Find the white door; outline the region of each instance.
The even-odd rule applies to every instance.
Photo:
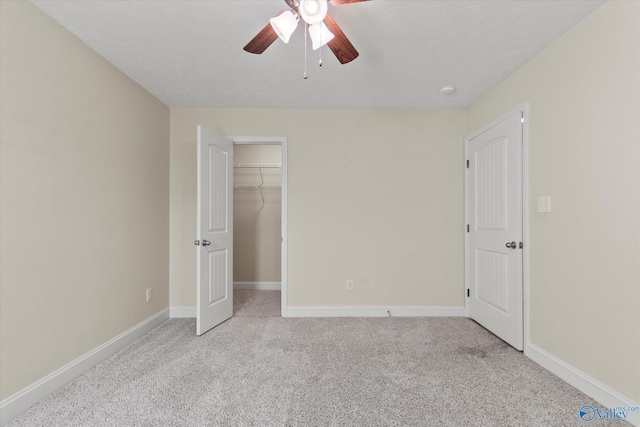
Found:
[[[523,349],[523,202],[522,112],[514,112],[498,122],[467,138],[467,180],[466,201],[468,209],[467,262],[468,307],[469,316],[519,351]]]
[[[197,311],[196,334],[201,335],[231,317],[233,313],[233,142],[217,135],[198,125],[197,132],[197,151],[198,155],[197,188],[197,270]]]

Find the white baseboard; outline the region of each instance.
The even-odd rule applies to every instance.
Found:
[[[624,396],[583,372],[541,348],[529,343],[525,348],[525,355],[538,364],[588,396],[592,398],[602,405],[607,408],[626,407],[640,407],[640,404]],[[635,426],[640,426],[640,412],[633,412],[628,414],[626,421]],[[578,417],[578,412],[579,408],[576,408],[576,417]]]
[[[395,306],[389,307],[371,306],[317,307],[289,306],[283,310],[283,317],[464,317],[464,307],[402,307]]]
[[[281,290],[281,282],[234,282],[234,289],[237,290]]]
[[[282,317],[389,317],[389,311],[392,317],[464,317],[464,307],[368,307],[364,306],[342,307],[312,307],[297,306],[285,308],[282,312]],[[196,307],[190,306],[170,307],[170,318],[196,318]]]
[[[19,392],[0,402],[0,425],[5,423],[40,401],[55,391],[61,388],[96,365],[131,343],[141,336],[169,319],[169,309],[167,308],[140,323],[75,360],[46,376]]]
[[[196,318],[196,306],[176,306],[174,307],[170,307],[170,318]]]

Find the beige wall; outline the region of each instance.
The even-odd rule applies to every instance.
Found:
[[[530,275],[531,339],[533,343],[637,402],[640,401],[640,76],[640,2],[608,2],[568,33],[475,103],[468,111],[467,131],[471,132],[522,102],[530,101],[530,204],[531,270]],[[537,214],[537,196],[551,195],[553,212],[546,214]]]
[[[282,205],[281,188],[274,188],[282,185],[282,169],[275,167],[256,168],[238,167],[234,169],[234,207],[234,282],[281,282],[281,213]],[[282,163],[282,150],[280,145],[234,145],[234,163],[242,165],[274,165]],[[254,187],[263,184],[262,191]]]
[[[169,109],[28,2],[0,1],[0,20],[1,221],[0,400],[11,395],[123,332],[168,306],[169,148]],[[145,290],[153,286],[155,293],[153,302],[145,303]]]
[[[286,136],[288,140],[288,268],[289,302],[290,306],[346,306],[357,305],[462,307],[464,303],[463,290],[463,139],[465,131],[465,111],[341,110],[289,110],[171,109],[171,306],[195,306],[195,249],[194,244],[196,225],[196,125],[202,125],[221,135],[250,136]],[[355,291],[345,291],[346,279],[355,279]]]

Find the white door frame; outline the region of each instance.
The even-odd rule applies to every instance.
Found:
[[[288,192],[287,188],[287,137],[226,136],[229,139],[236,145],[281,145],[282,169],[282,184],[281,207],[281,234],[282,238],[281,247],[281,315],[283,318],[288,306],[287,290],[288,252],[288,237],[287,196]]]
[[[469,302],[466,296],[469,288],[468,267],[468,257],[469,236],[466,227],[469,223],[468,188],[468,177],[466,171],[466,159],[468,159],[468,145],[470,140],[501,122],[506,118],[516,112],[522,112],[523,121],[522,150],[522,166],[523,180],[522,179],[523,220],[523,262],[522,266],[523,282],[523,323],[524,327],[523,336],[523,349],[526,356],[529,341],[530,313],[529,304],[530,298],[529,283],[529,269],[530,249],[531,241],[529,237],[529,160],[528,156],[529,150],[529,103],[527,102],[516,107],[477,130],[468,135],[464,139],[464,153],[463,172],[465,176],[464,188],[465,218],[464,228],[465,236],[465,316],[469,318]]]

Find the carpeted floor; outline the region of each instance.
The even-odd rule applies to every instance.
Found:
[[[280,291],[264,291],[242,290],[234,290],[234,317],[281,317],[281,295]]]
[[[200,337],[195,337],[195,319],[173,319],[163,324],[7,424],[12,426],[584,426],[577,412],[582,405],[595,402],[523,356],[471,320],[460,318],[319,318],[285,319],[279,317],[279,291],[235,291],[235,317]],[[619,425],[619,421],[596,421],[588,425]]]

